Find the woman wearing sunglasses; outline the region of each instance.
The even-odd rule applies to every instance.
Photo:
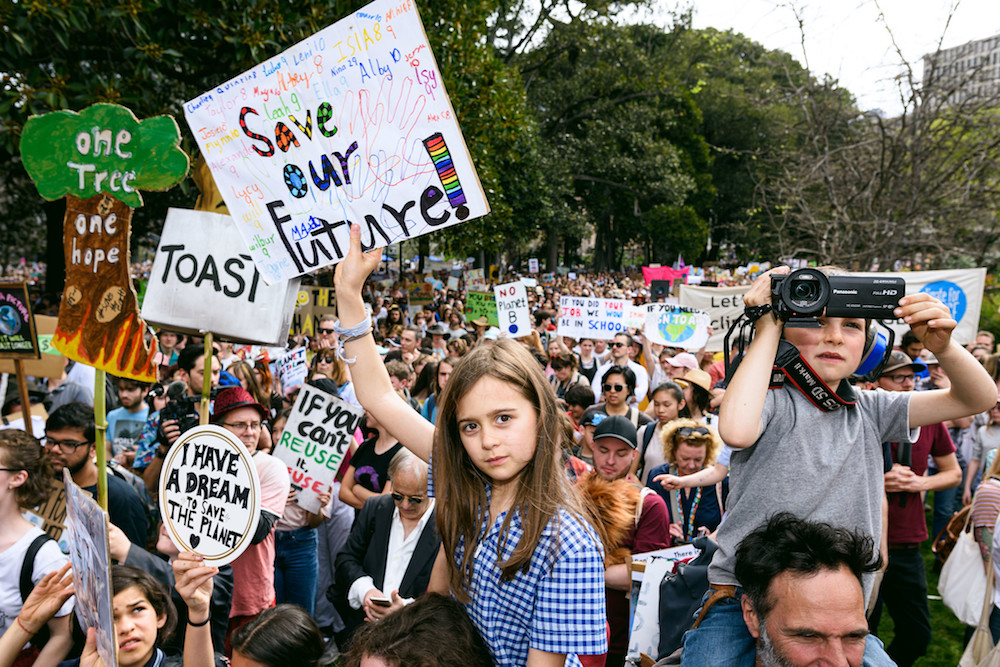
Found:
[[[648,486],[657,492],[665,501],[671,516],[670,533],[675,545],[689,542],[696,537],[712,533],[721,522],[725,496],[729,493],[726,481],[690,488],[680,488],[666,490],[656,478],[662,475],[670,475],[683,479],[714,466],[723,446],[718,434],[713,428],[691,419],[678,419],[671,422],[664,428],[661,436],[665,463],[650,471]]]
[[[628,366],[612,366],[604,372],[601,385],[603,401],[587,410],[581,419],[581,423],[592,422],[592,415],[599,413],[611,416],[615,415],[626,416],[636,428],[653,422],[652,418],[637,409],[629,405],[629,400],[634,393],[636,379],[634,374]]]
[[[375,621],[411,602],[426,591],[434,561],[440,547],[440,539],[435,526],[434,499],[427,496],[427,464],[405,449],[395,455],[388,469],[393,492],[368,499],[359,513],[346,544],[336,559],[336,598],[334,602],[350,634],[366,620]]]

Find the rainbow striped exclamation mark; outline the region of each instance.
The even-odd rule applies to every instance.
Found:
[[[465,220],[469,214],[469,210],[466,204],[467,201],[458,178],[451,156],[442,134],[438,132],[424,140],[424,144],[432,160],[447,195],[450,204],[455,210],[456,217],[460,220]]]

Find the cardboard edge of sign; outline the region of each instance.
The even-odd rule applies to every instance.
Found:
[[[227,430],[215,425],[205,425],[191,429],[183,434],[171,447],[165,456],[158,484],[158,496],[160,500],[160,516],[170,541],[182,552],[189,551],[203,556],[205,565],[219,567],[232,563],[249,548],[260,519],[261,501],[260,481],[251,455],[243,444]],[[248,524],[239,545],[221,554],[207,554],[194,547],[178,533],[168,514],[165,487],[168,480],[167,472],[173,460],[181,451],[183,445],[199,436],[213,436],[220,439],[236,452],[249,473],[253,501]]]

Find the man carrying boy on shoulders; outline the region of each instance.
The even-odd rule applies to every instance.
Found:
[[[912,442],[916,435],[911,429],[983,411],[996,403],[997,389],[991,377],[971,355],[950,338],[957,323],[938,300],[925,293],[904,296],[893,314],[908,324],[927,349],[935,354],[954,382],[949,389],[921,392],[854,391],[846,380],[860,367],[872,323],[862,318],[818,317],[813,327],[787,327],[771,313],[771,275],[788,272],[784,267],[759,276],[744,297],[749,317],[755,317],[755,336],[729,384],[720,411],[719,432],[724,441],[733,448],[728,514],[718,533],[719,546],[709,571],[710,589],[695,627],[684,636],[684,665],[754,665],[755,643],[742,619],[740,600],[742,590],[734,572],[735,549],[746,536],[777,512],[789,512],[800,518],[825,522],[880,540],[885,499],[883,441]],[[782,338],[793,345],[828,400],[814,401],[790,382],[769,391],[772,371]],[[864,665],[892,665],[880,642],[872,636],[867,637]],[[864,577],[865,600],[872,593],[873,575]]]

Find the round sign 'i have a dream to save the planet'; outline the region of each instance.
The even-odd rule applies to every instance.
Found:
[[[206,565],[220,566],[231,563],[249,547],[260,517],[260,481],[249,451],[232,433],[220,427],[209,425],[190,429],[177,440],[166,455],[160,477],[159,490],[161,516],[168,536],[179,550],[195,552],[204,557]]]

